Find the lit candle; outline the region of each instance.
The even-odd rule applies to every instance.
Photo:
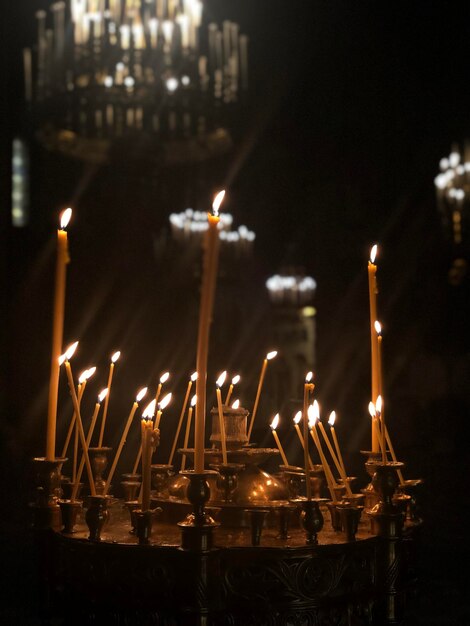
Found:
[[[219,220],[219,209],[226,191],[221,191],[216,196],[212,205],[213,213],[208,215],[208,227],[204,239],[205,245],[203,267],[203,273],[199,317],[197,356],[197,366],[198,378],[196,384],[196,391],[197,399],[195,415],[194,468],[194,472],[199,474],[204,471],[204,445],[206,398],[206,386],[209,334],[212,314],[218,264],[219,242],[218,228]]]
[[[344,463],[339,444],[336,434],[334,425],[336,420],[336,412],[332,411],[329,417],[328,422],[330,426],[330,430],[336,451],[337,457],[342,467],[345,474],[346,472]]]
[[[90,484],[91,495],[95,496],[96,494],[95,486],[90,462],[88,452],[88,447],[86,443],[78,400],[75,389],[70,363],[70,359],[73,355],[79,342],[74,342],[67,350],[63,356],[59,357],[60,362],[64,360],[68,379],[69,387],[72,398],[74,409],[76,413],[76,419],[78,424],[80,441],[83,451],[88,477]]]
[[[378,395],[377,364],[377,348],[376,335],[374,327],[374,323],[377,317],[377,288],[376,273],[377,267],[375,263],[378,248],[376,244],[371,248],[368,266],[369,303],[370,307],[370,329],[371,351],[371,367],[372,389],[372,400],[375,404]],[[378,434],[375,429],[375,422],[372,420],[372,451],[377,452],[379,449],[379,439]]]
[[[237,399],[232,403],[232,409],[238,409],[240,406],[240,401],[241,400]]]
[[[302,447],[302,450],[305,451],[305,446],[303,437],[300,429],[299,424],[302,418],[302,411],[298,411],[294,417],[293,419],[296,432]],[[312,470],[313,468],[313,464],[309,454],[309,465]]]
[[[59,376],[59,359],[61,354],[63,334],[66,279],[66,266],[69,260],[67,234],[66,229],[71,217],[72,211],[69,207],[60,215],[60,228],[57,232],[57,251],[54,302],[52,337],[52,348],[48,406],[46,460],[55,460],[55,455],[57,411]]]
[[[385,433],[385,426],[383,406],[382,396],[379,395],[375,404],[375,408],[378,421],[380,422],[381,436],[381,443],[380,441],[382,452],[382,462],[385,464],[387,461],[386,440]]]
[[[320,457],[331,498],[334,503],[338,501],[334,490],[335,482],[328,464],[324,455],[322,447],[315,427],[319,417],[319,411],[318,404],[315,400],[314,403],[308,407],[308,414],[310,433],[315,444]]]
[[[141,444],[138,451],[133,468],[132,473],[132,474],[136,474],[137,472],[138,467],[142,457],[142,444]],[[152,419],[154,418],[156,405],[155,398],[145,409],[146,414],[151,414]]]
[[[383,389],[382,364],[382,330],[381,325],[378,321],[374,321],[374,328],[376,335],[377,357],[377,386],[378,394],[376,404],[377,415],[381,425],[381,441],[383,460],[384,464],[386,461],[385,428],[385,419],[382,405]],[[380,411],[377,409],[377,404],[379,401]]]
[[[197,372],[194,372],[190,378],[188,384],[187,389],[182,408],[173,443],[168,462],[168,465],[172,465],[174,456],[176,449],[177,443],[182,425],[192,385],[197,379]]]
[[[317,422],[320,431],[326,444],[331,457],[334,463],[348,494],[349,495],[353,495],[345,472],[340,463],[338,458],[328,437],[325,429],[319,418]]]
[[[261,370],[260,375],[255,401],[251,418],[247,436],[248,436],[248,442],[250,439],[252,430],[259,402],[260,396],[267,367],[269,361],[276,357],[278,351],[270,351],[266,356],[263,362]]]
[[[193,409],[197,401],[197,397],[198,396],[194,395],[191,401],[190,407],[188,411],[187,422],[184,440],[183,448],[187,450],[189,439],[191,424]],[[182,457],[181,467],[181,471],[185,471],[186,458],[186,454],[183,454]]]
[[[87,435],[86,442],[87,451],[88,451],[94,431],[102,401],[104,400],[108,392],[108,389],[103,389],[100,393],[97,400]],[[82,450],[82,455],[80,463],[77,474],[77,478],[74,484],[72,495],[72,500],[75,500],[79,486],[85,463],[85,455]]]
[[[224,405],[228,405],[232,394],[234,386],[240,381],[240,375],[235,375],[232,379],[225,401]]]
[[[222,461],[225,466],[227,463],[227,457],[226,442],[225,427],[223,411],[222,399],[221,394],[221,386],[224,384],[227,372],[225,370],[218,378],[216,382],[216,393],[218,410],[220,438],[222,454]]]
[[[306,496],[309,501],[311,498],[311,493],[309,448],[308,429],[308,412],[307,408],[310,395],[313,391],[315,385],[312,383],[313,373],[309,371],[305,378],[304,389],[303,414],[303,427],[304,431],[303,436],[305,445],[304,446],[304,464],[306,480]]]
[[[167,382],[170,376],[170,372],[164,372],[166,373],[162,374],[159,380],[159,383],[157,387],[155,399],[155,404],[158,405],[160,396],[162,390],[163,384]]]
[[[119,445],[110,470],[105,486],[104,490],[104,494],[106,495],[110,486],[113,476],[129,431],[131,425],[136,412],[139,406],[139,403],[147,393],[148,388],[146,387],[139,391],[133,404],[120,440]]]
[[[92,367],[83,371],[79,378],[79,387],[78,396],[79,406],[81,406],[81,402],[85,389],[88,379],[96,372],[96,367]],[[76,424],[76,415],[74,411],[70,422],[61,456],[62,459],[66,457],[68,448],[74,428]],[[78,438],[78,429],[75,429],[76,435]]]
[[[141,423],[141,437],[142,459],[142,472],[141,497],[141,507],[142,511],[148,511],[150,508],[151,472],[151,461],[152,451],[151,440],[153,427],[152,424],[153,413],[155,409],[155,403],[153,400],[147,407],[143,413]]]
[[[171,392],[167,394],[166,394],[158,405],[158,408],[155,420],[155,429],[159,429],[160,422],[163,411],[168,405],[170,402],[172,397],[172,393]]]
[[[106,421],[111,388],[113,375],[115,363],[116,363],[120,356],[120,351],[116,351],[112,356],[111,359],[107,385],[108,393],[106,396],[103,413],[99,438],[98,447],[102,447],[103,443],[104,430]]]
[[[275,440],[283,461],[283,463],[286,467],[290,465],[289,464],[279,438],[276,431],[277,427],[279,423],[279,414],[276,414],[273,419],[270,425],[272,432],[273,436]]]

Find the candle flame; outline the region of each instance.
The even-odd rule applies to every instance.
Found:
[[[218,378],[216,382],[216,386],[220,388],[222,387],[225,381],[227,373],[226,371],[223,371]]]
[[[307,413],[308,415],[308,425],[310,429],[313,429],[318,419],[318,417],[317,413],[315,409],[315,405],[313,404],[308,407]]]
[[[166,408],[170,402],[172,397],[172,393],[171,392],[164,396],[164,397],[159,404],[159,410],[162,410]]]
[[[374,264],[376,257],[378,249],[378,248],[377,244],[374,244],[371,249],[370,254],[370,263]]]
[[[147,393],[148,389],[147,387],[143,387],[138,393],[136,397],[136,401],[137,403],[140,402]]]
[[[313,372],[311,371],[309,371],[306,376],[305,378],[305,382],[307,383],[310,383],[313,377]]]
[[[375,406],[376,412],[380,415],[382,411],[383,406],[383,402],[382,397],[380,394],[377,398]]]
[[[120,357],[121,353],[122,352],[118,351],[114,353],[111,358],[112,363],[115,363]]]
[[[58,358],[59,367],[63,364],[66,358],[66,356],[67,355],[63,354]]]
[[[217,193],[215,197],[212,205],[213,213],[216,216],[220,215],[219,214],[219,209],[221,205],[225,195],[225,190],[221,190],[221,191]]]
[[[61,213],[60,218],[60,226],[61,230],[64,230],[68,225],[71,218],[72,213],[72,209],[71,208],[67,208]]]
[[[191,400],[191,407],[194,407],[196,404],[197,400],[197,396],[195,395],[194,395]]]
[[[169,372],[165,372],[165,373],[161,375],[159,382],[162,384],[164,384],[169,379],[170,375],[170,373]]]
[[[376,409],[374,403],[371,401],[368,406],[369,413],[371,417],[376,417]]]
[[[240,401],[241,400],[237,399],[232,403],[232,409],[238,409],[240,406]]]
[[[100,403],[104,400],[108,393],[108,388],[106,388],[102,390],[98,396],[98,402]]]
[[[271,360],[277,356],[278,352],[276,351],[271,351],[266,355],[266,359],[269,360]]]
[[[280,420],[279,414],[276,414],[273,419],[270,425],[271,429],[274,431],[275,431],[279,423],[279,418]]]
[[[381,335],[382,331],[382,327],[380,323],[376,320],[374,323],[374,327],[377,334],[377,335]]]
[[[313,406],[317,420],[321,419],[320,418],[320,409],[319,404],[317,400],[314,400],[313,405]]]
[[[330,414],[328,421],[329,425],[333,427],[335,423],[336,419],[336,412],[333,410]]]
[[[80,375],[78,381],[81,385],[82,384],[87,380],[88,376],[88,369],[85,369]],[[60,364],[60,361],[59,362]]]
[[[72,357],[75,352],[79,342],[77,341],[76,341],[68,347],[64,354],[65,360],[69,361]]]
[[[298,411],[295,415],[293,419],[293,420],[295,424],[299,424],[301,420],[302,416],[302,411]]]
[[[153,399],[146,407],[143,412],[142,414],[142,418],[145,419],[150,419],[154,416],[156,404],[155,399]]]
[[[240,375],[236,375],[232,378],[231,383],[233,385],[237,385],[240,380]]]
[[[87,380],[93,376],[96,371],[96,366],[92,366],[92,367],[86,370],[86,380]]]
[[[193,383],[194,382],[196,381],[198,377],[198,373],[196,372],[195,372],[191,375],[190,379]]]

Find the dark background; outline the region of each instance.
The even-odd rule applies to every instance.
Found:
[[[464,527],[468,510],[469,330],[469,283],[466,275],[458,285],[450,285],[447,273],[456,255],[468,259],[469,239],[459,251],[452,248],[437,211],[433,184],[440,158],[449,154],[451,143],[469,137],[469,8],[442,1],[411,3],[241,0],[207,3],[215,19],[234,18],[250,38],[250,104],[234,132],[237,142],[228,158],[200,167],[170,170],[125,161],[95,170],[48,153],[32,142],[31,217],[28,227],[12,230],[9,221],[9,144],[17,132],[30,139],[21,94],[21,48],[31,42],[34,10],[26,0],[2,5],[2,123],[0,159],[3,246],[1,419],[6,501],[15,503],[5,528],[15,539],[15,580],[28,574],[27,550],[11,522],[26,526],[26,504],[30,495],[28,458],[44,452],[55,232],[58,211],[72,202],[75,212],[69,231],[72,262],[69,267],[64,343],[80,339],[76,372],[94,362],[100,372],[88,400],[106,384],[108,354],[122,349],[110,406],[110,438],[126,416],[138,387],[153,384],[165,368],[174,372],[171,388],[181,396],[195,358],[196,290],[180,259],[160,251],[169,213],[186,207],[205,208],[212,191],[228,184],[227,210],[257,233],[254,260],[242,267],[236,282],[222,276],[216,305],[209,377],[225,367],[244,375],[246,404],[251,405],[261,360],[269,346],[265,323],[269,313],[263,282],[283,265],[302,265],[317,281],[317,396],[327,412],[335,407],[340,417],[338,428],[350,466],[365,481],[358,450],[368,446],[369,354],[366,264],[371,243],[379,242],[379,312],[383,322],[387,415],[398,456],[407,463],[407,477],[423,477],[424,545],[420,558],[421,590],[410,606],[409,624],[467,624],[470,617],[462,596],[468,547]],[[224,329],[224,295],[240,302],[240,323]],[[265,397],[256,434],[259,441],[271,445],[265,417],[275,407]],[[293,456],[299,452],[286,425],[279,433]],[[60,399],[61,415],[70,413],[64,380]],[[24,600],[15,594],[5,623]],[[34,619],[22,610],[20,620]]]

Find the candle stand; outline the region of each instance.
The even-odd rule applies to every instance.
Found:
[[[70,607],[75,607],[71,624],[135,624],[233,626],[285,624],[348,624],[374,626],[402,623],[411,570],[409,545],[413,544],[421,522],[404,515],[393,501],[399,493],[397,471],[403,464],[376,464],[372,482],[378,504],[361,517],[363,494],[342,497],[336,505],[321,496],[308,500],[299,492],[304,489],[305,477],[297,467],[281,468],[280,479],[259,467],[267,460],[279,455],[276,449],[261,449],[243,444],[243,429],[238,441],[232,438],[227,450],[229,463],[224,465],[218,444],[206,451],[206,463],[214,468],[200,473],[189,470],[171,476],[169,466],[161,466],[167,489],[159,484],[151,495],[151,511],[141,511],[139,502],[102,496],[91,497],[85,524],[81,516],[73,526],[65,518],[62,532],[39,533],[37,540],[44,544],[40,554],[48,554],[47,586],[49,599],[44,614],[52,620],[70,616]],[[179,451],[191,459],[193,451],[185,448]],[[293,482],[298,496],[293,498],[289,483]],[[136,476],[123,483],[140,484]],[[230,432],[230,420],[225,421],[226,432]],[[130,492],[126,485],[124,492],[126,499]]]
[[[90,460],[95,480],[95,487],[97,495],[103,495],[105,490],[106,481],[103,479],[103,475],[108,465],[108,458],[113,449],[109,447],[90,447],[89,450]]]

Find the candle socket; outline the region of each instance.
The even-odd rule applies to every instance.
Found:
[[[312,469],[310,471],[310,481],[312,492],[313,498],[321,498],[321,493],[324,482],[324,470],[322,464],[314,464]]]
[[[233,501],[233,497],[238,485],[238,474],[246,468],[244,464],[229,463],[227,464],[214,464],[209,466],[218,472],[216,483],[217,487],[221,494],[223,501],[227,503]]]
[[[82,501],[78,500],[72,501],[69,499],[64,499],[58,501],[60,508],[63,527],[61,532],[65,534],[71,534],[75,533],[74,526],[75,528],[76,521],[78,514],[82,508]]]
[[[124,479],[121,483],[122,488],[124,493],[124,501],[127,502],[135,500],[137,492],[141,484],[141,474],[121,474]]]
[[[251,542],[252,546],[259,546],[261,538],[263,528],[266,516],[270,512],[269,509],[246,509],[246,512],[250,515]]]
[[[336,505],[336,507],[340,514],[342,530],[343,530],[346,536],[346,541],[351,542],[356,540],[355,536],[357,532],[359,523],[363,508],[362,506],[357,506],[345,503],[340,503]]]
[[[320,507],[321,503],[327,502],[327,498],[314,498],[310,499],[304,498],[300,498],[290,501],[302,509],[300,520],[306,534],[306,545],[318,545],[318,533],[322,530],[324,523],[324,519]]]
[[[89,447],[88,452],[89,450],[90,461],[92,466],[96,493],[98,495],[103,495],[104,493],[106,482],[103,478],[103,474],[107,468],[109,456],[113,449],[109,447]]]
[[[105,524],[109,520],[108,501],[108,496],[100,495],[90,496],[89,501],[89,508],[88,508],[85,516],[85,520],[89,529],[89,535],[88,539],[91,541],[101,541],[101,532]]]
[[[277,509],[279,520],[279,533],[276,538],[282,540],[288,540],[290,537],[288,533],[289,525],[291,514],[296,508],[292,505],[280,505]]]
[[[372,478],[375,472],[376,464],[381,461],[382,456],[380,451],[360,451],[361,454],[366,457],[365,468],[368,475],[370,476],[371,480],[367,486],[361,490],[365,497],[365,508],[366,512],[373,509],[378,502],[378,497],[377,493],[374,489],[372,482]]]
[[[155,491],[151,496],[158,498],[169,498],[169,493],[168,488],[170,479],[173,474],[173,465],[163,464],[153,464],[151,467],[151,483]]]
[[[418,523],[422,522],[419,509],[419,504],[417,500],[417,495],[422,487],[424,481],[421,479],[411,479],[403,481],[405,482],[399,485],[398,491],[404,493],[410,497],[408,502],[406,519],[414,523]]]
[[[136,510],[140,509],[140,503],[136,499],[131,501],[125,501],[125,505],[128,510],[130,518],[131,527],[130,534],[136,534],[136,530],[137,524],[136,516],[135,514]]]
[[[294,500],[299,497],[304,479],[303,469],[299,467],[289,466],[284,466],[282,465],[278,467],[281,469],[283,481],[287,488],[289,500]]]
[[[62,500],[71,500],[73,491],[76,484],[68,480],[61,483],[62,493]],[[76,493],[76,501],[78,501],[83,487],[83,483],[81,481],[78,485]]]
[[[206,511],[205,506],[210,497],[210,489],[206,478],[210,475],[214,476],[217,473],[208,469],[202,473],[195,473],[194,470],[180,472],[184,476],[188,478],[189,482],[186,495],[193,508],[193,512],[187,515],[186,519],[178,523],[182,533],[182,539],[181,546],[183,550],[190,550],[198,552],[206,552],[212,549],[213,541],[213,531],[218,525]]]
[[[139,545],[149,545],[153,523],[157,515],[162,512],[162,508],[158,507],[155,509],[144,511],[135,508],[134,513],[136,525],[136,534],[138,538]]]
[[[40,530],[51,528],[59,531],[61,527],[60,510],[58,503],[58,497],[60,493],[60,470],[63,463],[68,459],[62,458],[48,460],[42,457],[32,459],[35,476],[35,500],[32,505],[33,513],[33,528]]]
[[[342,529],[342,523],[340,511],[336,504],[338,504],[331,501],[326,502],[330,515],[332,529],[336,532],[340,532]]]
[[[232,450],[240,448],[248,443],[248,438],[246,433],[247,425],[247,420],[249,413],[246,409],[242,408],[235,409],[223,404],[223,414],[226,444],[227,450]],[[221,441],[218,408],[214,407],[211,411],[212,421],[212,432],[209,440],[218,448],[221,449]]]

